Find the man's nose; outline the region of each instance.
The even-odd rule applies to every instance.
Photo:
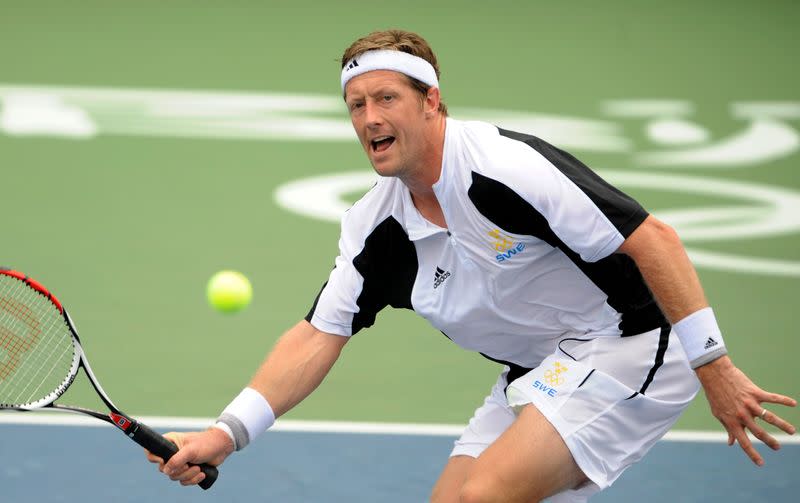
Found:
[[[382,124],[382,119],[379,108],[376,103],[369,100],[365,103],[365,118],[367,126],[376,126]]]

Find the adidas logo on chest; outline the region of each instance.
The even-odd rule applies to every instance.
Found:
[[[442,269],[438,266],[435,271],[433,288],[435,289],[439,287],[445,280],[451,276],[451,273]]]

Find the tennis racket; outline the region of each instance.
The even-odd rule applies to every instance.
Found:
[[[112,402],[93,373],[80,342],[75,326],[65,308],[44,286],[20,272],[0,267],[0,409],[27,411],[44,408],[82,413],[112,424],[141,446],[166,461],[179,450],[174,444],[144,424],[121,412]],[[53,402],[63,395],[77,376],[81,367],[99,396],[110,411],[106,414],[80,407],[57,404]],[[198,484],[204,489],[211,487],[218,476],[217,468],[203,463],[200,467],[206,477]]]

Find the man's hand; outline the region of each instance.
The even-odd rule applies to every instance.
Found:
[[[757,438],[774,450],[778,450],[780,446],[779,442],[758,425],[757,420],[762,420],[790,434],[795,434],[796,428],[773,412],[762,407],[762,403],[773,403],[793,407],[797,404],[796,400],[779,394],[766,392],[757,386],[741,371],[735,367],[727,355],[695,369],[702,384],[713,415],[722,423],[728,433],[728,445],[733,445],[734,441],[738,441],[741,447],[756,465],[762,466],[764,461],[750,441],[745,428]]]
[[[163,435],[178,446],[179,451],[165,464],[162,458],[158,457],[146,450],[147,458],[150,462],[159,464],[159,470],[169,476],[171,480],[179,481],[183,486],[196,485],[206,477],[196,465],[206,463],[215,466],[220,465],[234,450],[234,446],[230,437],[223,431],[217,428],[210,428],[203,432],[185,433],[171,432]]]

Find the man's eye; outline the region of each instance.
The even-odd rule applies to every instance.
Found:
[[[394,98],[390,95],[384,95],[383,98],[384,102],[388,102],[392,100]]]

